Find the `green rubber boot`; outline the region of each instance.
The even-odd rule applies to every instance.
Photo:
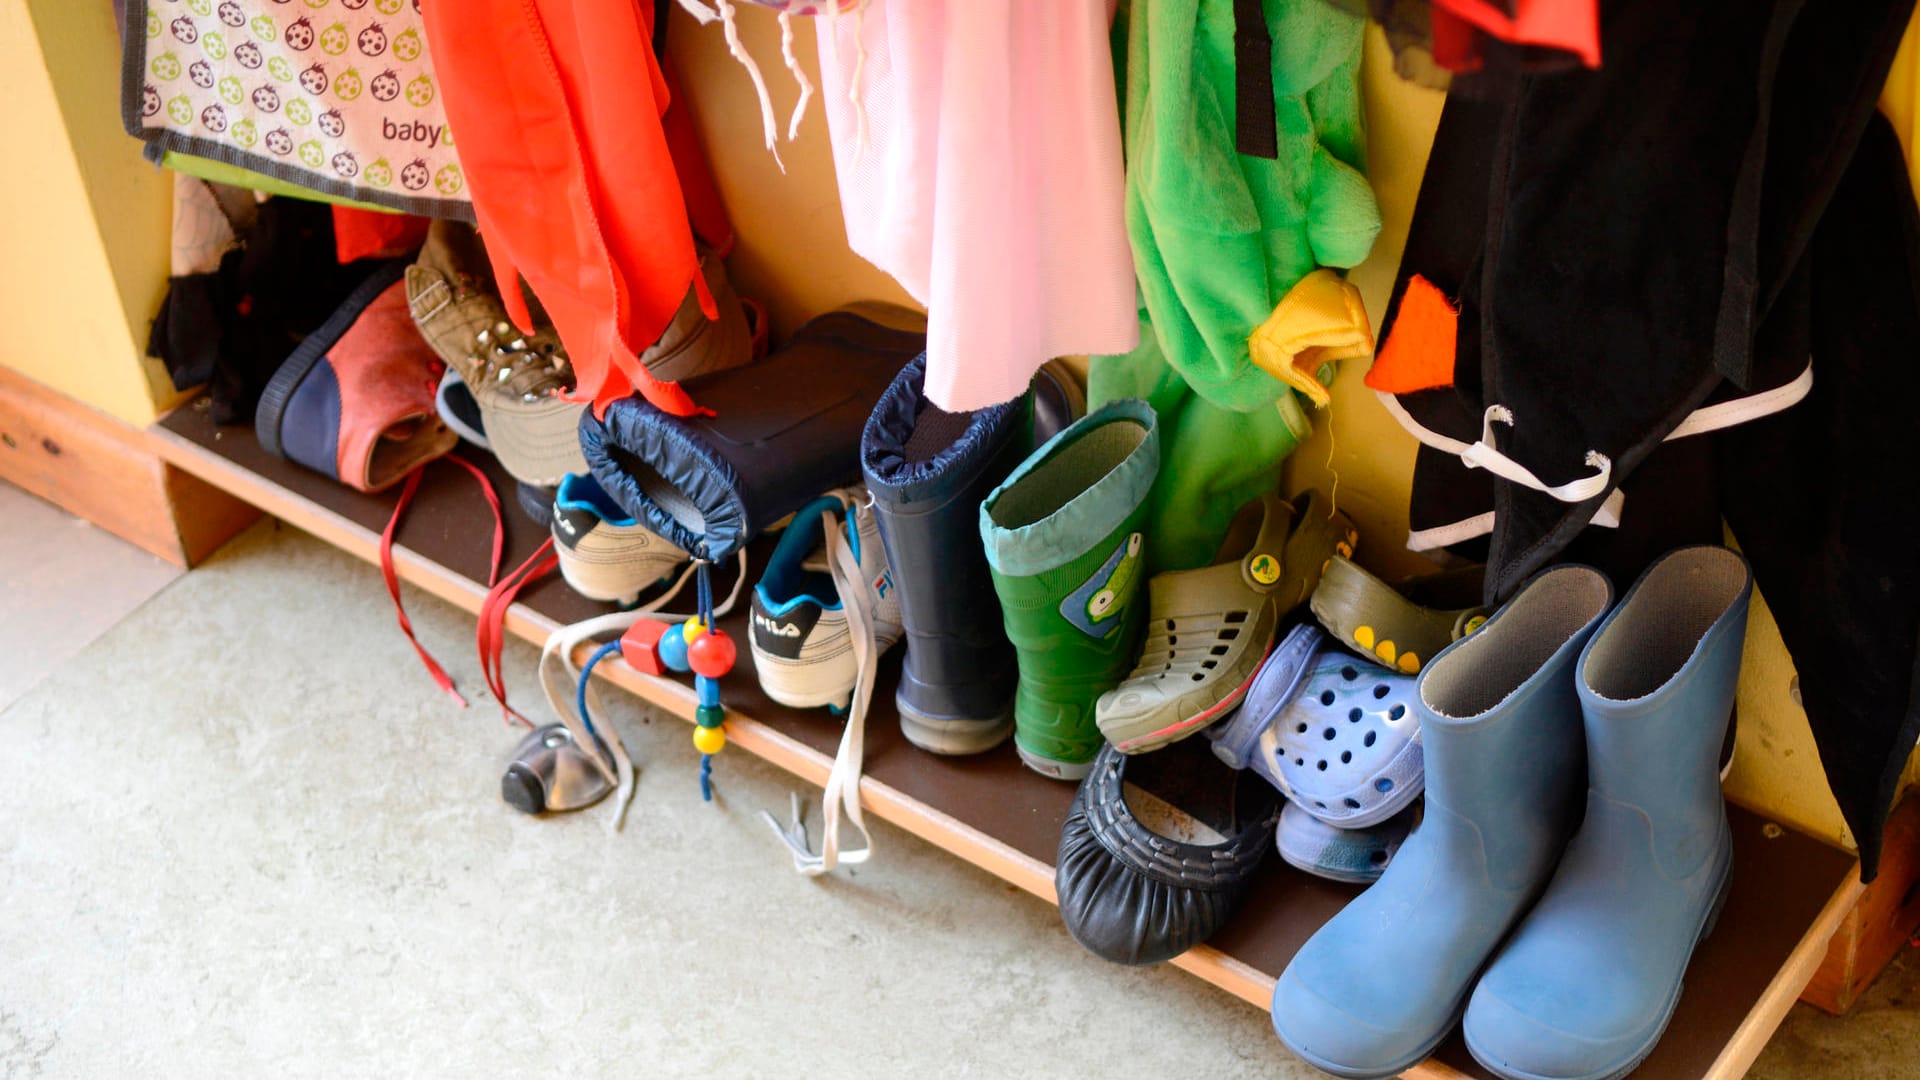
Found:
[[[1128,675],[1137,656],[1146,608],[1144,595],[1146,498],[1160,466],[1156,415],[1144,401],[1129,399],[1112,402],[1069,426],[1028,457],[981,505],[980,526],[987,558],[1020,669],[1015,704],[1015,743],[1026,765],[1056,779],[1077,780],[1084,777],[1103,741],[1093,713],[1097,698]]]

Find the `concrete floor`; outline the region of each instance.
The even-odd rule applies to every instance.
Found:
[[[0,755],[16,767],[0,802],[0,1074],[8,1077],[207,1076],[1178,1076],[1295,1078],[1319,1075],[1286,1055],[1261,1013],[1174,969],[1122,970],[1087,957],[1064,935],[1051,908],[883,824],[873,864],[823,881],[798,878],[755,812],[786,807],[789,779],[742,753],[720,759],[718,804],[699,803],[686,727],[621,702],[615,715],[643,771],[627,829],[611,835],[597,812],[533,822],[499,801],[496,772],[517,737],[483,701],[470,617],[412,591],[408,607],[424,640],[478,703],[461,713],[432,686],[399,635],[376,573],[293,529],[263,522],[195,573],[176,580],[0,711]],[[1920,1075],[1920,966],[1909,957],[1847,1021],[1798,1008],[1754,1076],[1884,1078]],[[7,623],[54,623],[60,605],[7,593]],[[516,645],[506,653],[511,687],[533,704],[532,650]]]

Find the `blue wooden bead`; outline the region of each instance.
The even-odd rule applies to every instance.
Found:
[[[717,707],[721,705],[720,686],[718,680],[702,675],[696,675],[695,682],[700,706]]]
[[[671,632],[662,636],[657,646],[661,662],[671,671],[683,673],[690,671],[686,640],[681,634]]]

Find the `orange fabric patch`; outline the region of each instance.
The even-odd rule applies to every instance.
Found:
[[[1364,379],[1366,386],[1387,393],[1399,394],[1453,386],[1458,312],[1438,287],[1417,274],[1409,282],[1394,325]]]

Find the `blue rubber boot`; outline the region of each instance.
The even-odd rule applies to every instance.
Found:
[[[1309,939],[1277,980],[1272,1003],[1273,1025],[1284,1043],[1310,1064],[1342,1077],[1385,1077],[1401,1073],[1426,1058],[1454,1027],[1484,965],[1545,885],[1579,817],[1585,762],[1580,707],[1574,684],[1574,662],[1612,600],[1611,586],[1597,570],[1567,565],[1539,574],[1477,632],[1445,648],[1426,665],[1419,677],[1415,706],[1425,746],[1426,806],[1423,824],[1409,837],[1380,878]]]
[[[1629,1074],[1652,1051],[1672,1015],[1692,950],[1711,929],[1730,882],[1732,843],[1719,781],[1718,757],[1734,700],[1752,583],[1745,559],[1726,548],[1707,546],[1676,550],[1650,567],[1585,648],[1578,666],[1578,690],[1585,717],[1589,777],[1585,817],[1543,896],[1479,981],[1463,1023],[1469,1050],[1489,1070],[1511,1080],[1609,1080]]]

